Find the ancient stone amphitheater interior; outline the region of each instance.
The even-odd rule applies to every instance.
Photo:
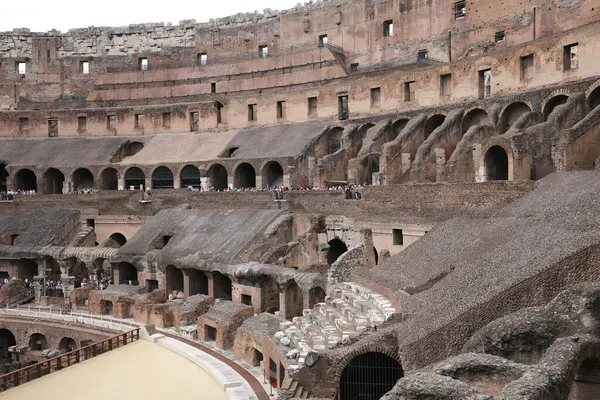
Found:
[[[595,400],[600,399],[600,282],[600,216],[600,0],[499,1],[318,0],[281,11],[269,10],[200,22],[159,23],[40,32],[21,29],[0,33],[0,387],[4,397],[43,383],[48,398],[55,369],[68,374],[95,362],[97,343],[108,343],[115,356],[140,338],[189,360],[227,399],[444,400]],[[160,387],[160,383],[135,381],[139,386]]]

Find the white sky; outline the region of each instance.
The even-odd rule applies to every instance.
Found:
[[[257,10],[262,13],[263,9],[268,8],[281,10],[290,8],[306,0],[144,0],[0,0],[0,31],[9,31],[15,28],[28,28],[36,32],[44,32],[54,29],[64,32],[74,28],[84,28],[90,26],[123,26],[131,24],[151,22],[170,22],[176,25],[180,20],[195,19],[199,22],[205,22],[212,18],[218,18],[236,14],[240,12],[253,12]]]

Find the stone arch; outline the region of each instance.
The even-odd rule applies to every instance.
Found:
[[[506,133],[519,118],[526,113],[531,111],[531,107],[523,102],[514,102],[505,107],[505,108],[501,115],[500,122],[500,133],[502,134]]]
[[[325,301],[326,294],[325,290],[321,287],[319,286],[315,286],[309,290],[309,308],[312,309],[316,304],[321,303]]]
[[[59,170],[55,168],[49,168],[43,175],[43,194],[62,194],[65,177],[63,173]]]
[[[151,176],[152,178],[152,189],[170,189],[174,188],[174,177],[172,171],[167,167],[163,166],[159,166],[153,171]]]
[[[404,373],[401,364],[397,358],[381,352],[365,352],[357,355],[348,361],[342,370],[340,378],[340,388],[339,393],[341,399],[356,400],[367,398],[378,399],[393,388],[398,380],[403,377]]]
[[[588,108],[590,111],[594,109],[599,105],[600,105],[600,85],[599,85],[591,91],[590,92],[587,98],[587,102]]]
[[[114,232],[116,233],[111,234],[107,240],[103,243],[102,247],[116,248],[120,248],[121,247],[127,243],[127,239],[126,238],[123,234],[119,232]]]
[[[208,286],[208,278],[204,272],[200,270],[188,270],[190,286],[190,296],[198,294],[205,295],[209,295]]]
[[[33,282],[33,278],[38,275],[38,264],[34,260],[28,259],[19,259],[19,272],[18,274],[20,279],[27,279],[31,282]]]
[[[128,262],[120,262],[118,265],[119,277],[119,281],[114,284],[123,284],[128,285],[131,281],[131,285],[137,286],[139,284],[138,279],[138,271],[134,265]]]
[[[408,124],[409,120],[408,118],[400,118],[392,123],[391,128],[387,131],[389,131],[389,135],[386,138],[386,143],[395,140],[406,126]]]
[[[108,167],[103,170],[100,175],[100,190],[118,190],[118,173],[116,169],[111,167]]]
[[[16,346],[16,339],[14,335],[10,330],[2,328],[0,331],[0,360],[11,360],[11,355],[8,349],[12,346]]]
[[[446,116],[442,114],[435,114],[431,116],[430,116],[425,123],[424,127],[425,133],[425,138],[429,137],[429,135],[435,131],[438,127],[442,125],[446,118]]]
[[[568,95],[562,94],[558,94],[551,98],[546,101],[545,102],[542,107],[543,117],[545,122],[557,106],[558,106],[566,103],[569,97]]]
[[[375,126],[375,124],[373,123],[367,122],[369,123],[365,123],[360,126],[357,132],[357,140],[361,142],[362,143],[368,132],[368,130]]]
[[[485,154],[484,160],[485,174],[485,181],[504,180],[509,180],[509,158],[508,154],[504,148],[498,145],[494,145],[489,148]]]
[[[348,250],[347,245],[340,239],[336,237],[328,242],[329,248],[326,258],[327,258],[327,264],[331,265],[343,254]]]
[[[362,159],[361,164],[363,175],[362,184],[367,185],[373,185],[373,174],[380,171],[380,166],[379,164],[380,160],[379,153],[371,153],[366,156]]]
[[[126,151],[126,157],[132,156],[136,154],[143,149],[144,145],[141,141],[132,141],[127,144]]]
[[[465,114],[462,121],[462,133],[464,134],[472,127],[478,125],[484,125],[489,123],[489,117],[488,113],[484,110],[480,108],[474,108]]]
[[[77,349],[77,345],[76,341],[72,338],[68,337],[63,337],[60,341],[58,351],[59,349],[61,353],[67,353],[73,351]]]
[[[283,186],[283,179],[284,173],[283,168],[279,162],[273,161],[269,161],[263,166],[262,171],[262,185],[267,188],[278,187]]]
[[[227,276],[223,274],[218,271],[212,271],[213,278],[214,294],[215,299],[221,299],[232,300],[232,283],[231,279]]]
[[[219,191],[224,190],[228,188],[228,173],[226,168],[221,164],[216,163],[216,164],[211,165],[207,172],[207,175],[211,182],[211,186],[215,188],[215,189]]]
[[[291,283],[286,287],[285,292],[285,317],[288,319],[292,319],[293,317],[302,316],[303,312],[303,294],[301,289],[295,281],[291,281]]]
[[[341,148],[341,141],[344,129],[343,127],[338,126],[332,128],[327,132],[326,136],[327,150],[327,154],[333,154]]]
[[[600,361],[597,355],[598,351],[591,351],[596,354],[584,359],[575,371],[568,399],[591,399],[596,399],[599,392],[600,394]]]
[[[265,276],[261,284],[261,290],[262,310],[269,313],[274,314],[275,312],[280,310],[280,300],[279,295],[280,289],[278,284],[276,280],[269,276]]]
[[[37,177],[35,173],[29,169],[24,168],[17,171],[14,175],[14,185],[16,190],[31,191],[29,190],[38,191],[37,184]]]
[[[29,346],[29,350],[38,351],[42,351],[48,348],[48,342],[44,334],[38,333],[33,333],[29,338],[28,344]]]
[[[72,176],[73,186],[74,190],[90,189],[94,189],[95,185],[93,173],[89,169],[85,168],[78,168],[73,172]]]
[[[200,188],[201,184],[201,177],[200,170],[194,165],[187,165],[183,167],[180,173],[180,182],[181,182],[180,186],[183,188],[193,187],[194,188]]]
[[[6,170],[7,164],[3,163],[0,163],[0,192],[8,190],[7,189],[7,179],[9,175],[8,171]]]
[[[343,372],[346,367],[355,357],[372,352],[381,353],[393,359],[402,365],[397,349],[391,346],[377,343],[373,344],[370,344],[357,348],[352,349],[344,356],[340,362],[333,366],[330,375],[332,381],[339,381]]]
[[[184,279],[183,272],[178,268],[172,265],[168,265],[165,270],[166,282],[166,290],[168,295],[176,291],[178,292],[183,291],[184,287]]]
[[[127,169],[125,172],[124,181],[125,179],[125,185],[128,190],[131,187],[138,189],[145,186],[145,174],[143,170],[138,167],[133,166]]]
[[[240,164],[235,168],[234,177],[234,187],[239,189],[244,188],[256,188],[256,173],[254,167],[250,164],[245,162]]]

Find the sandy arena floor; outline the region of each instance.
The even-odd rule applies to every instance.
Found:
[[[168,399],[191,400],[226,400],[226,394],[208,374],[187,359],[157,345],[143,340],[139,340],[122,348],[107,353],[78,365],[64,369],[1,394],[2,400],[25,400],[30,399],[59,400],[117,400],[124,399],[131,400]]]

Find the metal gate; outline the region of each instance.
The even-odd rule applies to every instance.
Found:
[[[400,363],[392,358],[382,353],[374,352],[370,352],[358,356],[351,360],[349,364],[345,367],[341,375],[339,400],[377,400],[393,388],[396,383],[403,375],[403,371]]]

